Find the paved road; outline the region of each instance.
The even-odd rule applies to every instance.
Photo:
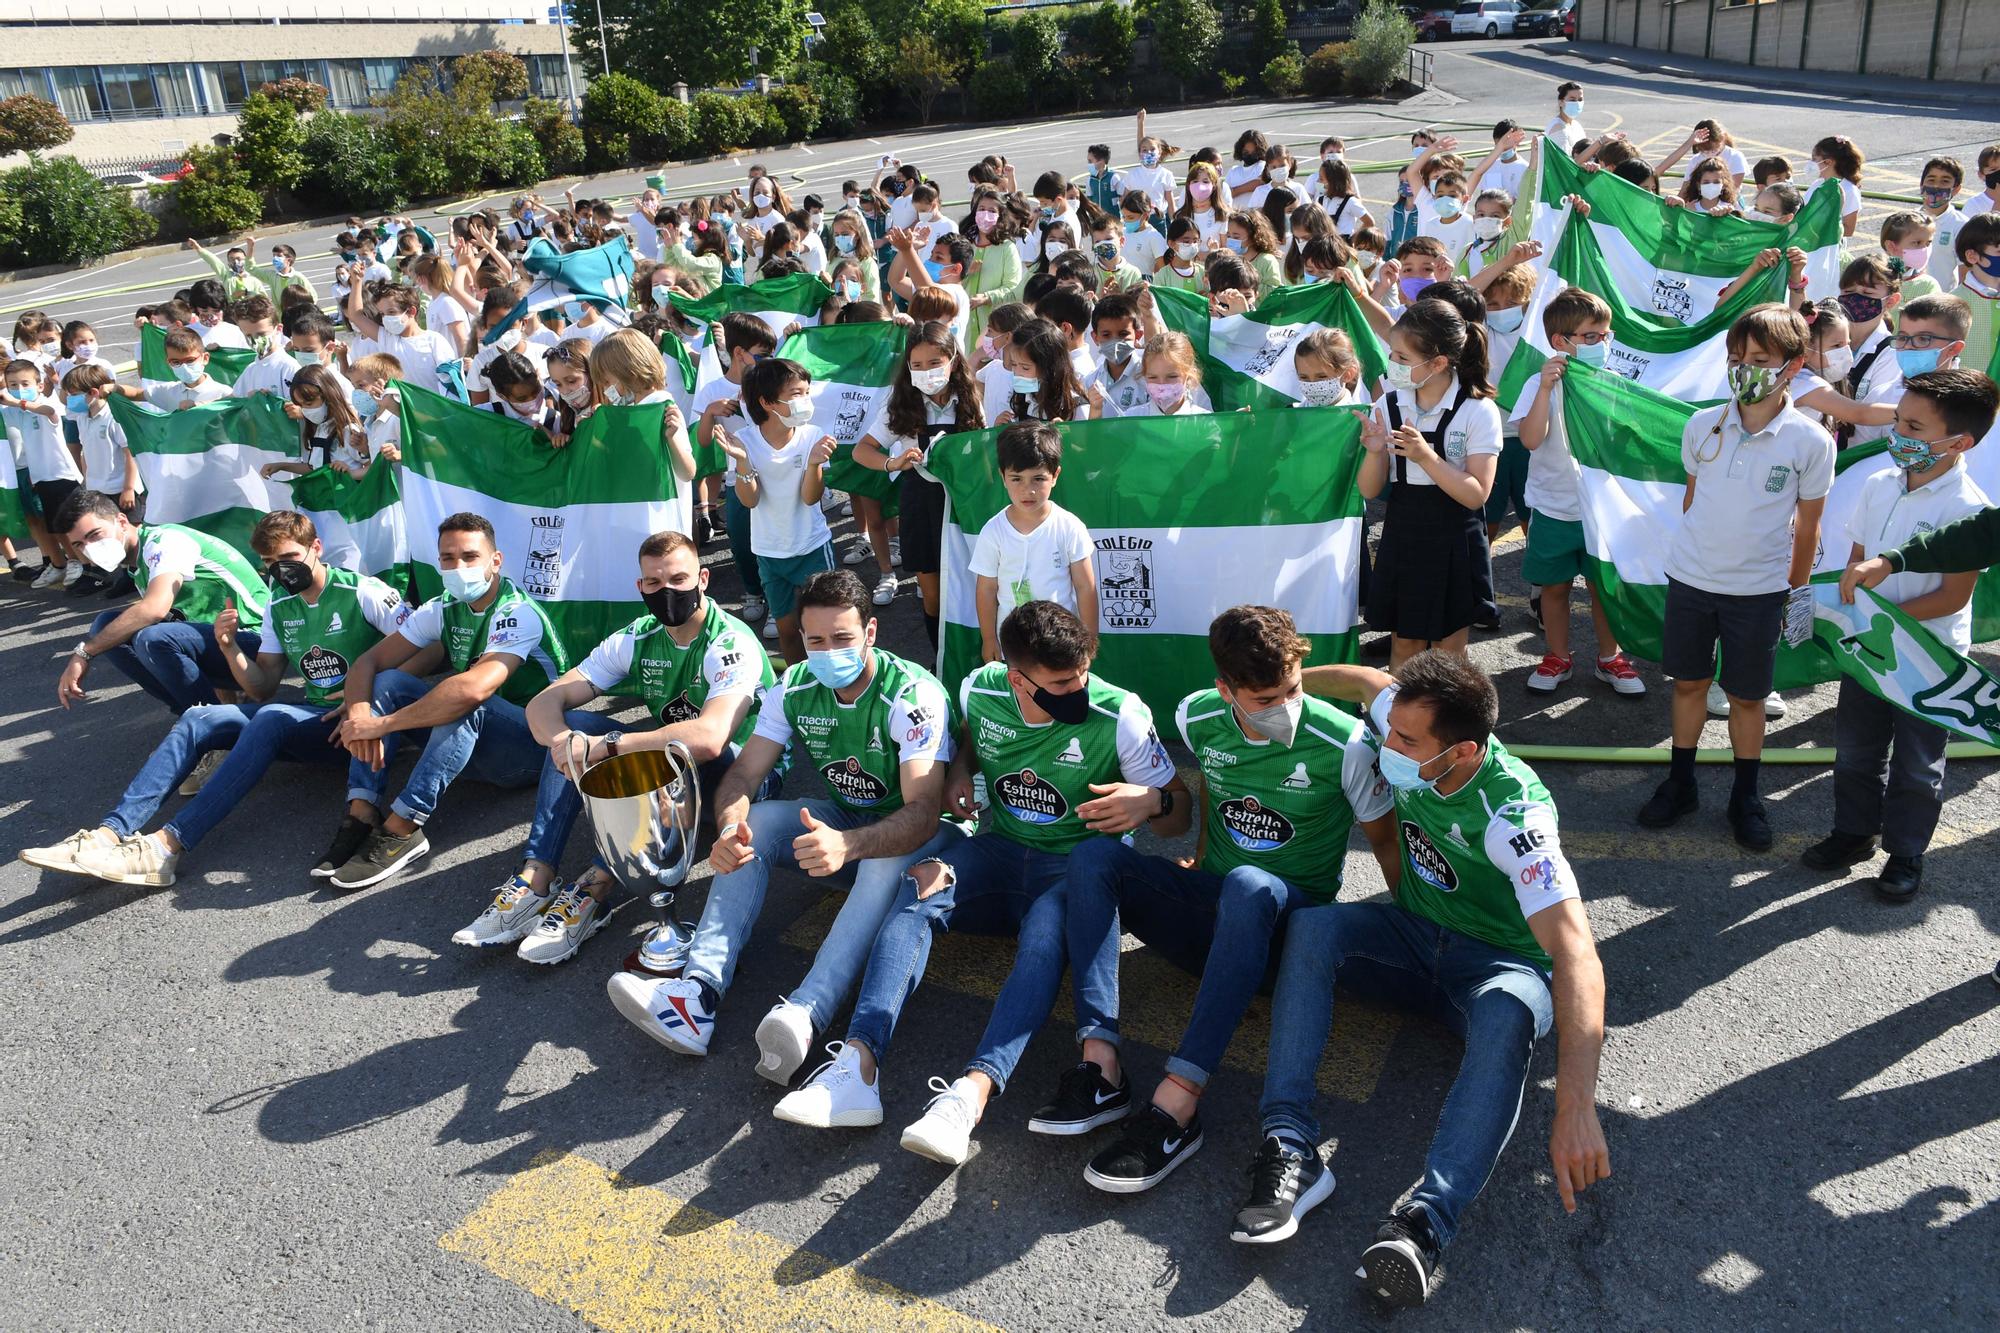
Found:
[[[6,1326],[37,1329],[266,1327],[767,1328],[1246,1329],[1344,1326],[1377,1319],[1347,1275],[1379,1216],[1413,1180],[1459,1049],[1436,1025],[1343,1006],[1322,1073],[1322,1114],[1340,1190],[1289,1245],[1256,1252],[1224,1240],[1253,1144],[1264,1013],[1254,1010],[1208,1100],[1206,1148],[1153,1195],[1114,1200],[1078,1178],[1091,1146],[1029,1137],[1024,1118],[1071,1056],[1061,1018],[1030,1047],[1013,1095],[995,1104],[974,1161],[954,1175],[896,1148],[894,1135],[977,1036],[1007,948],[948,937],[886,1075],[887,1128],[819,1136],[771,1120],[772,1089],[752,1073],[754,1021],[802,972],[829,903],[798,877],[780,876],[706,1062],[670,1057],[615,1016],[601,986],[642,925],[630,911],[571,963],[550,971],[458,951],[447,940],[514,865],[529,800],[467,784],[440,811],[431,865],[410,881],[350,897],[331,897],[302,875],[338,814],[336,773],[280,767],[165,892],[107,887],[0,862],[1,1124],[18,1155],[0,1202],[0,1272],[14,1298]],[[1426,1327],[1994,1327],[2000,1316],[1991,1260],[2000,1246],[2000,994],[1986,977],[2000,951],[1996,766],[1954,766],[1946,822],[1916,906],[1883,908],[1858,878],[1820,880],[1794,864],[1830,817],[1825,769],[1774,771],[1777,853],[1753,858],[1728,844],[1717,811],[1667,835],[1638,835],[1629,818],[1658,775],[1649,767],[1543,766],[1586,888],[1612,988],[1600,1103],[1617,1173],[1565,1218],[1545,1167],[1554,1043],[1541,1050],[1517,1136],[1451,1254]],[[0,753],[16,776],[0,793],[0,854],[58,837],[105,811],[165,720],[135,689],[110,686],[69,715],[51,707],[58,658],[94,608],[0,586]],[[1594,112],[1657,135],[1705,110],[1794,148],[1835,120],[1864,143],[1981,142],[1994,128],[1869,107],[1704,100],[1592,79]],[[1475,648],[1502,688],[1508,739],[1663,745],[1664,692],[1630,703],[1588,686],[1537,706],[1521,688],[1535,649],[1521,609],[1518,546],[1498,557],[1510,625]],[[1440,50],[1439,76],[1475,119],[1534,108],[1563,63],[1483,46]],[[1143,951],[1126,960],[1136,1075],[1153,1078],[1187,1009],[1188,982]],[[1115,127],[1084,122],[933,137],[921,161],[947,169],[1000,142],[1030,164],[1069,162]],[[1798,698],[1774,745],[1829,743],[1828,691]],[[1220,140],[1249,110],[1162,118],[1176,140]],[[867,144],[772,160],[834,184]],[[914,652],[922,633],[908,587],[884,620],[887,643]],[[1286,107],[1290,125],[1383,126],[1394,108],[1310,114]],[[1352,892],[1381,892],[1364,855],[1349,853]],[[716,593],[735,600],[725,561]]]

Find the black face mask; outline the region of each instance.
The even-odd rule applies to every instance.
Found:
[[[1037,707],[1048,713],[1056,723],[1066,726],[1079,726],[1089,717],[1089,694],[1087,687],[1065,694],[1053,694],[1037,685],[1033,687],[1030,697]]]
[[[285,559],[272,562],[267,568],[267,576],[272,583],[289,594],[299,594],[309,588],[313,578],[312,566],[307,561]]]
[[[642,599],[649,612],[667,627],[678,627],[686,623],[701,607],[704,594],[698,584],[685,589],[664,588],[642,594]]]
[[[1983,182],[1989,191],[2000,187],[2000,169],[1984,175]]]

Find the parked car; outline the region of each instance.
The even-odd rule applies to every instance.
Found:
[[[1451,21],[1452,36],[1483,36],[1490,39],[1505,35],[1515,35],[1519,5],[1516,0],[1466,0],[1458,5]]]
[[[1523,9],[1516,17],[1515,32],[1521,36],[1563,37],[1565,23],[1570,20],[1575,8],[1576,0],[1535,0],[1535,7]]]
[[[1578,23],[1578,13],[1573,0],[1566,10],[1563,21],[1563,35],[1566,39],[1573,40],[1577,39]]]
[[[1451,26],[1456,6],[1437,4],[1404,4],[1403,11],[1416,27],[1419,42],[1439,41],[1451,36]]]

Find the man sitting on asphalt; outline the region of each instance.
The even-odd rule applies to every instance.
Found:
[[[647,613],[603,641],[587,658],[534,697],[525,710],[535,740],[547,749],[521,870],[509,878],[482,915],[452,937],[455,943],[484,949],[519,943],[519,958],[550,965],[570,958],[607,920],[609,897],[617,882],[600,859],[558,894],[554,886],[564,846],[583,805],[572,777],[617,754],[682,746],[698,767],[703,794],[712,792],[754,725],[755,705],[776,677],[755,632],[707,597],[709,575],[692,540],[679,532],[662,530],[639,546],[637,587]],[[626,733],[608,712],[582,711],[582,706],[601,694],[638,698],[660,726]],[[659,864],[672,863],[680,849],[677,844],[654,850]],[[766,787],[775,792],[783,773],[775,768]]]
[[[445,789],[461,774],[501,787],[529,787],[539,778],[544,751],[529,729],[522,706],[564,671],[567,656],[539,606],[500,574],[502,559],[490,521],[465,511],[447,517],[438,528],[438,566],[445,591],[412,612],[402,626],[356,660],[349,675],[347,712],[336,736],[352,755],[350,787],[375,789],[374,800],[354,799],[323,867],[338,889],[358,889],[379,883],[405,870],[430,849],[424,829]],[[424,749],[385,818],[378,814],[389,765],[404,733],[424,734]],[[435,682],[424,678],[443,667],[451,673]]]
[[[55,846],[22,850],[20,859],[42,868],[92,875],[111,882],[157,886],[174,884],[178,860],[238,805],[277,757],[310,763],[346,763],[349,755],[331,739],[342,714],[342,691],[350,664],[402,624],[408,609],[400,596],[380,580],[326,564],[313,520],[299,512],[275,511],[259,521],[251,541],[279,592],[267,607],[267,628],[279,651],[258,651],[262,641],[239,630],[240,612],[227,602],[213,624],[217,648],[250,704],[197,706],[185,711],[127,788],[118,807],[95,829],[83,829]],[[222,761],[191,803],[152,835],[141,831],[169,794],[211,753]],[[295,670],[305,679],[305,703],[271,703],[287,670]]]
[[[214,620],[231,601],[237,610],[237,641],[247,656],[256,656],[269,589],[241,552],[208,534],[178,524],[132,524],[114,498],[92,490],[77,490],[50,519],[51,532],[95,568],[108,574],[129,570],[141,594],[135,603],[97,615],[87,636],[73,648],[58,681],[58,699],[66,709],[87,696],[83,681],[92,663],[100,656],[178,716],[193,707],[219,703],[217,689],[234,692],[238,684],[216,639]],[[205,778],[213,763],[195,776]]]
[[[1146,1110],[1128,1121],[1118,1141],[1097,1154],[1083,1171],[1087,1183],[1113,1193],[1135,1193],[1150,1189],[1202,1146],[1198,1103],[1250,1001],[1264,981],[1267,961],[1294,911],[1333,901],[1341,887],[1348,834],[1358,819],[1390,885],[1400,869],[1390,794],[1357,719],[1303,692],[1303,663],[1311,648],[1285,610],[1245,605],[1222,613],[1208,631],[1217,684],[1180,702],[1177,729],[1201,770],[1203,818],[1194,862],[1144,855],[1117,839],[1094,839],[1077,848],[1068,874],[1067,937],[1083,1062],[1062,1079],[1056,1099],[1028,1123],[1031,1132],[1078,1135],[1130,1113],[1133,1105],[1118,1055],[1120,932],[1137,937],[1201,979],[1188,1025]],[[1252,1173],[1268,1203],[1298,1217],[1332,1193],[1333,1177],[1282,1147],[1258,1155]]]
[[[1410,1200],[1383,1223],[1361,1261],[1368,1289],[1390,1304],[1417,1305],[1428,1299],[1439,1258],[1456,1234],[1462,1213],[1483,1188],[1518,1119],[1534,1045],[1554,1024],[1560,1032],[1550,1157],[1563,1207],[1574,1212],[1574,1195],[1610,1173],[1609,1154],[1594,1104],[1604,1021],[1604,978],[1576,879],[1559,846],[1555,806],[1537,776],[1490,734],[1499,714],[1493,683],[1477,667],[1450,653],[1428,650],[1407,660],[1394,677],[1362,666],[1317,666],[1304,673],[1309,692],[1365,705],[1381,774],[1394,790],[1403,861],[1392,902],[1335,903],[1294,912],[1289,923],[1272,1008],[1271,1053],[1261,1111],[1264,1133],[1288,1152],[1316,1157],[1320,1129],[1312,1114],[1318,1060],[1330,1030],[1336,977],[1345,994],[1439,1016],[1463,1037],[1466,1049],[1431,1143],[1425,1174]],[[1283,1229],[1282,1199],[1254,1200],[1236,1219],[1237,1239],[1255,1239]]]
[[[949,698],[931,673],[876,646],[877,626],[868,590],[851,571],[815,573],[799,591],[798,614],[807,655],[762,702],[753,734],[722,781],[715,803],[716,840],[709,857],[715,873],[681,978],[660,979],[622,971],[607,984],[619,1012],[668,1048],[687,1055],[706,1054],[718,1010],[762,908],[773,865],[794,867],[823,880],[851,868],[852,886],[803,981],[759,1022],[759,1074],[786,1085],[849,995],[911,863],[935,856],[961,837],[958,828],[939,819],[952,738]],[[829,800],[756,800],[795,741],[823,778]]]
[[[899,1015],[919,983],[937,932],[1019,937],[1016,957],[973,1058],[902,1136],[902,1147],[953,1166],[965,1162],[972,1128],[1011,1074],[1030,1039],[1050,1014],[1065,967],[1063,882],[1075,851],[1094,838],[1116,838],[1147,824],[1160,836],[1176,836],[1191,822],[1186,790],[1155,733],[1150,711],[1139,697],[1089,673],[1097,638],[1074,613],[1049,601],[1029,601],[1014,609],[1000,627],[1001,660],[968,676],[960,691],[966,738],[953,765],[948,791],[953,812],[972,815],[975,766],[994,802],[991,828],[912,868],[870,955],[846,1039],[834,1049],[835,1058],[775,1107],[777,1118],[817,1128],[870,1126],[883,1119],[878,1073]]]

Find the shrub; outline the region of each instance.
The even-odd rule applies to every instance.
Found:
[[[1388,0],[1370,0],[1366,7],[1352,25],[1342,66],[1343,79],[1349,94],[1366,97],[1376,95],[1387,89],[1401,77],[1406,67],[1408,47],[1416,41],[1416,28],[1399,7]]]
[[[811,85],[794,83],[774,88],[769,99],[783,119],[785,141],[797,141],[809,139],[818,129],[822,118],[820,98]]]
[[[194,234],[209,235],[239,232],[252,228],[262,219],[263,201],[233,150],[227,147],[195,147],[186,154],[190,172],[175,184],[174,207]]]
[[[690,132],[693,146],[702,152],[715,154],[738,148],[755,146],[764,135],[764,99],[749,96],[735,97],[707,91],[694,98],[690,120]]]
[[[929,35],[921,34],[902,39],[892,68],[896,81],[908,94],[916,104],[922,124],[929,125],[936,98],[955,80],[958,63],[946,54]]]
[[[975,113],[983,117],[1004,118],[1016,115],[1028,101],[1027,83],[1011,63],[995,59],[980,65],[970,79],[968,89]]]
[[[439,87],[434,73],[420,68],[406,75],[384,101],[383,136],[392,151],[402,187],[410,198],[469,191],[498,175],[505,155],[506,123],[494,115],[489,81],[478,68],[448,91]]]
[[[882,40],[865,8],[839,0],[833,0],[825,6],[826,23],[815,53],[814,72],[807,81],[821,89],[828,77],[846,79],[857,88],[883,83],[892,51]]]
[[[325,108],[328,98],[328,89],[307,79],[291,77],[281,80],[262,84],[252,95],[260,95],[287,103],[299,114],[309,114]]]
[[[1062,33],[1054,17],[1045,10],[1030,10],[1016,17],[1010,25],[1012,41],[1011,62],[1033,104],[1039,106],[1042,92],[1056,80],[1062,47]]]
[[[1208,0],[1153,0],[1149,10],[1155,26],[1154,41],[1164,67],[1175,77],[1182,101],[1186,100],[1188,83],[1199,81],[1209,71],[1222,35],[1220,20],[1215,8]]]
[[[304,201],[325,211],[391,209],[403,203],[394,155],[374,117],[324,109],[307,120],[303,152],[307,165],[296,189]]]
[[[524,99],[528,92],[528,75],[526,65],[519,57],[504,51],[489,49],[459,56],[451,62],[451,72],[454,80],[464,80],[475,70],[483,72],[490,80],[491,95],[497,100],[512,101]]]
[[[1304,83],[1305,73],[1304,63],[1297,50],[1282,52],[1267,63],[1260,74],[1263,86],[1273,97],[1288,98],[1297,95]]]
[[[1251,58],[1255,63],[1266,64],[1284,53],[1289,44],[1286,34],[1288,22],[1282,0],[1256,0],[1251,18]]]
[[[1305,60],[1303,68],[1304,89],[1308,95],[1320,98],[1330,98],[1340,95],[1344,86],[1343,66],[1350,43],[1329,43],[1321,47]]]
[[[1077,67],[1088,72],[1099,102],[1121,94],[1129,84],[1132,48],[1136,38],[1136,20],[1130,8],[1107,2],[1094,9],[1077,12],[1066,26],[1068,48],[1084,62]]]
[[[592,166],[605,170],[626,165],[634,150],[645,152],[645,146],[661,139],[664,123],[663,99],[656,91],[629,75],[614,73],[592,81],[582,100],[583,130]]]
[[[524,106],[523,121],[537,141],[546,171],[557,176],[573,174],[582,166],[586,155],[586,145],[582,131],[571,121],[562,105],[549,100],[529,99]]]
[[[307,163],[304,153],[306,130],[295,103],[281,96],[260,91],[250,95],[239,112],[236,151],[252,185],[269,197],[293,188],[305,173]]]
[[[534,133],[523,123],[511,122],[506,124],[501,142],[501,154],[490,170],[490,183],[510,187],[525,187],[535,185],[547,175],[544,158]]]
[[[0,265],[80,264],[110,253],[147,234],[134,231],[136,209],[125,191],[100,183],[72,157],[42,158],[31,153],[26,165],[0,173]]]
[[[142,206],[130,191],[112,186],[108,190],[113,206],[123,219],[125,232],[121,247],[133,246],[152,239],[157,235],[160,225],[159,218]]]
[[[829,135],[842,136],[851,132],[862,122],[859,89],[854,79],[816,64],[809,75],[809,88],[816,100],[819,119],[818,129]]]
[[[37,97],[23,95],[0,100],[0,157],[19,152],[33,153],[59,146],[73,139],[74,130],[57,105]]]

